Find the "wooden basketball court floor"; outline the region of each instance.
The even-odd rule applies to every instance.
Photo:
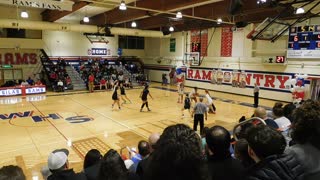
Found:
[[[48,93],[45,95],[34,96],[23,98],[18,97],[4,98],[0,98],[0,166],[12,164],[22,167],[29,180],[33,176],[38,176],[41,180],[40,170],[42,166],[46,165],[47,158],[50,152],[58,148],[68,148],[70,152],[69,159],[70,165],[77,171],[82,171],[82,162],[87,151],[93,148],[99,149],[104,154],[108,149],[112,148],[118,150],[127,146],[132,147],[136,147],[139,140],[146,139],[153,132],[161,132],[169,125],[180,123],[184,123],[192,127],[192,119],[186,110],[185,114],[186,118],[181,118],[181,112],[182,104],[177,103],[177,94],[175,86],[170,86],[164,87],[157,83],[151,83],[150,92],[154,99],[149,98],[149,105],[152,111],[148,113],[145,108],[143,112],[139,112],[141,104],[139,96],[142,88],[129,89],[126,92],[132,103],[123,104],[120,111],[116,105],[113,111],[111,107],[112,102],[111,95],[112,91],[97,91],[93,93],[81,92],[57,93]],[[217,114],[209,114],[208,119],[205,123],[205,126],[221,125],[231,130],[241,116],[251,117],[254,109],[251,105],[253,101],[252,97],[241,96],[237,95],[211,91],[211,95],[218,99],[214,101],[217,108]],[[260,99],[260,105],[268,107],[272,107],[275,101]],[[204,95],[204,90],[199,89],[199,93]],[[185,92],[190,92],[191,88],[186,88]]]

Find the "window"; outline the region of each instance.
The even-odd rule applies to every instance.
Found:
[[[144,37],[127,36],[119,36],[119,40],[118,42],[119,48],[126,49],[144,49]]]

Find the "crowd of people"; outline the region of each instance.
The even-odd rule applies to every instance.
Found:
[[[284,106],[280,103],[275,104],[270,112],[261,107],[256,108],[252,118],[241,117],[233,135],[225,128],[221,126],[205,127],[201,130],[201,137],[195,130],[184,124],[169,125],[162,133],[152,133],[147,140],[141,140],[137,145],[137,149],[127,147],[129,154],[121,154],[113,149],[103,152],[93,149],[88,152],[84,159],[83,170],[77,173],[69,167],[68,158],[69,152],[65,149],[58,149],[49,154],[47,166],[41,170],[46,180],[69,180],[73,179],[104,180],[198,180],[286,180],[320,180],[320,110],[320,101],[307,100],[297,107],[291,103]],[[26,179],[20,167],[14,166],[5,166],[0,169],[0,179],[8,179],[8,177],[18,179]]]
[[[49,81],[51,82],[53,90],[58,92],[62,92],[66,90],[64,89],[72,89],[72,81],[67,72],[66,69],[67,64],[65,60],[59,58],[56,64],[51,64],[46,67],[48,72],[49,72]]]

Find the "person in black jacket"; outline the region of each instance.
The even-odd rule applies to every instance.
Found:
[[[224,127],[220,126],[215,126],[210,128],[206,134],[206,138],[208,157],[208,167],[210,180],[238,180],[242,178],[245,174],[245,169],[241,163],[241,162],[231,157],[230,149],[231,141],[231,137],[229,132]]]
[[[247,140],[249,145],[248,150],[249,156],[254,160],[256,164],[248,170],[246,180],[303,180],[304,173],[303,169],[301,165],[294,156],[290,156],[283,154],[286,147],[286,141],[284,137],[281,133],[274,129],[268,126],[264,125],[258,125],[252,127],[248,129],[248,133]]]
[[[83,171],[86,176],[88,180],[97,180],[98,178],[99,171],[101,163],[101,160],[102,156],[99,150],[95,149],[90,149],[92,150],[88,151],[85,157],[83,167]]]
[[[51,173],[53,173],[46,179],[51,180],[86,180],[86,176],[82,173],[76,173],[72,170],[74,169],[69,169],[69,165],[68,160],[69,151],[66,149],[58,149],[50,153],[50,154],[48,158],[48,167]]]

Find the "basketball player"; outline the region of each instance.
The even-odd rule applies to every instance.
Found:
[[[114,101],[112,105],[112,109],[113,108],[115,103],[119,104],[118,105],[119,111],[121,109],[120,105],[120,101],[118,95],[118,82],[116,82],[114,86],[114,88],[112,96],[112,100]]]
[[[182,103],[183,101],[184,90],[184,86],[183,83],[180,83],[178,86],[178,99],[177,103]]]
[[[199,88],[195,87],[194,88],[191,92],[190,91],[189,98],[195,102],[196,104],[197,102],[197,95],[198,97],[197,89]]]
[[[141,93],[140,95],[140,99],[141,98],[143,102],[140,110],[141,113],[143,109],[145,105],[146,105],[146,106],[148,110],[148,111],[152,111],[149,109],[147,97],[149,95],[153,100],[153,98],[150,93],[148,89],[149,87],[147,84]]]
[[[120,92],[121,96],[120,94],[122,100],[125,101],[122,103],[126,103],[126,99],[127,100],[131,103],[130,99],[126,96],[125,89],[125,87],[124,87],[122,82],[121,84],[119,80],[120,86]]]
[[[214,114],[216,113],[216,108],[210,95],[208,90],[205,90],[205,94],[207,94],[205,96],[207,100],[207,105],[209,109],[209,113],[210,112]]]
[[[191,101],[188,94],[187,93],[184,101],[184,105],[182,109],[182,119],[184,116],[184,110],[188,109],[190,116],[191,114],[191,110],[190,112],[191,105]]]

